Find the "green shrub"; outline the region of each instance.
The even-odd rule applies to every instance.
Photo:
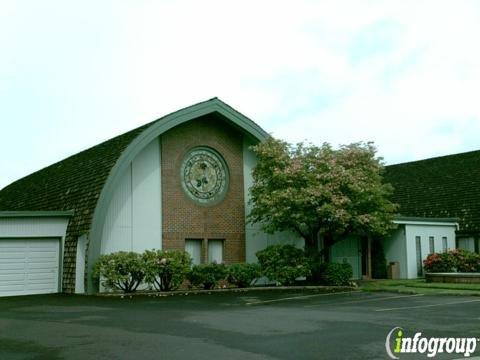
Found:
[[[145,264],[144,260],[140,254],[132,252],[118,252],[101,256],[95,265],[93,271],[93,278],[102,281],[102,285],[110,289],[116,289],[124,291],[125,293],[134,292],[142,282],[145,276]]]
[[[261,270],[259,264],[243,263],[238,264],[233,264],[227,267],[227,279],[229,283],[235,285],[240,288],[248,287],[252,282],[255,279],[261,276]]]
[[[346,286],[350,284],[350,280],[353,275],[352,266],[347,263],[333,263],[329,262],[321,264],[321,280],[322,284],[332,286]]]
[[[188,273],[187,278],[190,282],[192,286],[200,286],[206,289],[213,289],[217,284],[220,280],[224,279],[227,275],[226,268],[224,264],[211,263],[207,264],[194,265]]]
[[[455,262],[453,257],[449,251],[444,253],[433,253],[427,256],[427,257],[423,262],[425,272],[430,272],[434,273],[443,272],[455,272]]]
[[[480,272],[480,255],[463,249],[453,249],[455,250],[450,250],[444,253],[434,253],[429,255],[423,262],[425,271],[434,273],[437,272]]]
[[[256,253],[263,274],[271,280],[279,283],[283,285],[289,285],[293,284],[296,278],[310,275],[310,267],[304,251],[291,245],[272,245]]]
[[[469,251],[461,249],[455,249],[448,252],[452,258],[455,268],[456,272],[480,272],[480,255],[476,253]]]
[[[153,285],[157,290],[166,291],[176,290],[184,281],[191,265],[191,257],[187,252],[174,250],[146,250],[143,255],[146,267],[145,272],[145,281]]]

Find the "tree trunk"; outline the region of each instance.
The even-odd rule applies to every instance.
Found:
[[[307,256],[318,254],[318,239],[315,237],[307,237],[309,238],[304,238],[305,244],[305,252]]]
[[[330,250],[334,242],[333,236],[326,234],[325,236],[324,234],[323,252],[322,250],[323,260],[325,262],[329,262],[330,260]]]
[[[318,237],[316,235],[304,238],[305,242],[305,253],[310,265],[311,270],[311,274],[307,277],[307,281],[311,283],[319,283],[320,279],[320,272],[321,256],[318,249]]]

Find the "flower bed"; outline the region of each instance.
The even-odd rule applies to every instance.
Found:
[[[455,249],[442,253],[434,253],[429,255],[424,261],[425,278],[427,282],[446,283],[465,283],[476,284],[480,283],[480,255],[472,252],[460,249]]]
[[[480,273],[480,254],[461,249],[455,249],[442,253],[434,253],[429,255],[424,261],[424,269],[426,273]]]

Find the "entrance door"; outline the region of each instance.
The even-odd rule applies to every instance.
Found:
[[[349,237],[333,244],[330,251],[330,256],[331,262],[342,263],[349,263],[352,267],[353,275],[353,279],[361,279],[361,243],[359,238],[353,237]]]

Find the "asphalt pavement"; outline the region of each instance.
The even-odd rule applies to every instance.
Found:
[[[0,359],[184,359],[389,359],[385,344],[387,335],[395,327],[401,327],[405,337],[420,332],[427,337],[480,338],[480,297],[412,295],[360,292],[321,293],[305,291],[250,291],[231,293],[219,293],[162,297],[109,298],[88,296],[56,295],[0,298]],[[427,359],[427,354],[395,354],[401,359]],[[463,354],[448,354],[444,353],[435,358],[452,359],[463,358]],[[480,346],[471,356],[480,356]]]

